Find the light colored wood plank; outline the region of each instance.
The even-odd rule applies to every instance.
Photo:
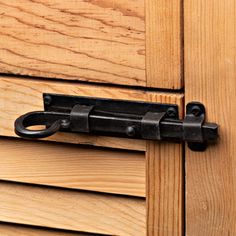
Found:
[[[49,185],[77,189],[81,189],[120,194],[124,194],[145,197],[145,158],[144,153],[99,149],[84,147],[80,147],[76,145],[64,145],[41,142],[23,141],[12,139],[6,139],[0,138],[0,144],[1,148],[0,155],[0,179],[5,180],[24,182],[29,183]]]
[[[0,67],[0,72],[35,76],[90,81],[96,82],[146,86],[145,69],[145,35],[144,0],[104,0],[100,1],[94,0],[90,1],[76,0],[63,1],[59,0],[14,0],[8,1],[0,0],[0,37],[1,45],[0,50],[1,54]]]
[[[21,78],[8,77],[0,76],[0,110],[5,112],[0,112],[0,135],[5,136],[16,136],[14,132],[14,121],[21,115],[30,111],[43,110],[43,106],[42,93],[52,93],[72,95],[86,96],[106,98],[139,101],[148,101],[148,97],[152,94],[156,97],[156,101],[160,102],[173,96],[177,99],[181,97],[181,94],[173,93],[173,94],[161,92],[149,92],[142,90],[138,90],[122,88],[114,88],[105,86],[89,85],[76,83],[56,82],[40,80],[33,80]],[[61,132],[49,138],[48,140],[54,140],[54,141],[94,145],[134,150],[145,151],[146,149],[146,141],[142,140],[127,139],[86,135],[65,133]]]
[[[182,236],[184,231],[183,230],[183,173],[182,144],[164,143],[166,142],[161,143],[150,141],[147,144],[146,160],[147,182],[147,188],[146,192],[147,198],[147,236]],[[179,113],[181,118],[183,114],[183,97],[178,98],[174,96],[167,97],[163,97],[161,102],[166,103],[178,104],[180,108]],[[152,95],[148,99],[154,103],[158,98]]]
[[[145,0],[146,18],[146,65],[147,87],[154,87],[174,89],[178,89],[182,87],[182,57],[183,52],[182,47],[182,0],[158,0]]]
[[[185,65],[186,103],[193,100],[197,100],[205,104],[207,111],[207,120],[211,122],[217,122],[220,126],[220,139],[217,145],[210,146],[205,153],[195,153],[186,149],[186,235],[200,236],[204,235],[211,236],[236,235],[236,140],[236,105],[235,101],[236,89],[236,58],[235,54],[236,44],[236,4],[234,0],[211,0],[207,1],[201,0],[186,0],[185,5]]]
[[[13,224],[0,223],[0,235],[3,236],[88,236],[91,234],[84,233],[68,232],[50,229],[46,229],[38,228],[34,227],[24,226]],[[93,235],[92,233],[91,236]]]
[[[13,184],[1,182],[0,185],[0,221],[17,223],[48,227],[87,232],[100,233],[112,235],[128,235],[132,236],[135,235],[140,236],[145,234],[146,225],[145,200],[137,198],[121,197],[102,194],[96,194],[83,192],[63,190]]]

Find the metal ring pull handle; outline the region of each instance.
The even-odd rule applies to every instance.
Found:
[[[34,111],[36,112],[31,112],[23,115],[16,119],[15,124],[15,133],[20,136],[26,138],[44,138],[52,135],[59,131],[61,127],[62,121],[62,119],[56,119],[55,121],[55,117],[52,113],[48,112]],[[31,126],[36,126],[38,125],[45,125],[46,127],[45,129],[37,130],[32,130],[26,129]]]

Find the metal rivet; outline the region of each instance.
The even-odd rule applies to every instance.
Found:
[[[46,105],[50,105],[52,101],[52,97],[48,95],[47,94],[44,98],[44,104]]]
[[[65,129],[68,129],[70,126],[70,121],[65,119],[61,121],[61,127]]]
[[[169,109],[168,107],[167,113],[168,117],[176,117],[177,116],[177,112],[175,108],[174,107],[170,107]]]
[[[134,126],[130,126],[126,128],[126,132],[127,136],[134,137],[136,133],[135,127]]]
[[[200,116],[201,115],[201,111],[200,107],[195,105],[195,107],[194,105],[191,109],[191,113],[195,116]]]

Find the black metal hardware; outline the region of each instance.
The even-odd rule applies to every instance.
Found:
[[[204,151],[208,143],[217,141],[218,135],[218,125],[214,123],[209,123],[205,122],[205,109],[203,104],[195,102],[189,103],[186,108],[186,116],[183,120],[179,120],[177,105],[140,102],[135,102],[120,100],[94,98],[75,96],[69,96],[53,94],[43,94],[44,104],[44,111],[34,112],[28,113],[18,118],[15,122],[15,132],[20,136],[27,138],[42,138],[50,136],[59,131],[68,132],[78,132],[112,136],[124,137],[140,139],[171,141],[186,141],[191,149],[195,151]],[[46,129],[38,130],[30,130],[26,127],[35,126],[36,125],[44,125]]]

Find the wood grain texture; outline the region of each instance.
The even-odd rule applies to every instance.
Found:
[[[8,77],[0,76],[0,110],[4,112],[0,112],[0,135],[5,136],[16,136],[14,132],[14,122],[16,118],[25,113],[38,110],[44,110],[43,106],[42,93],[52,93],[72,95],[97,97],[130,100],[145,100],[146,96],[145,92],[129,89],[124,89],[91,85],[86,85],[77,83],[55,82],[57,81],[51,82],[42,80],[24,79],[19,79],[12,77]],[[109,137],[80,134],[70,134],[61,132],[47,139],[59,142],[82,144],[110,147],[144,151],[146,148],[145,141],[141,140],[126,139]]]
[[[236,58],[235,54],[236,46],[236,4],[234,0],[211,0],[207,1],[201,0],[189,0],[185,2],[185,65],[186,103],[193,100],[197,100],[204,103],[207,110],[207,120],[213,122],[217,122],[220,126],[220,138],[217,145],[209,147],[207,151],[202,153],[196,153],[186,150],[186,235],[195,236],[209,236],[236,235],[236,140],[236,105],[235,101],[236,89]]]
[[[0,0],[0,37],[1,45],[0,50],[1,54],[0,59],[0,72],[44,77],[59,78],[107,83],[146,86],[145,67],[145,35],[144,0],[89,0],[71,0],[67,1],[55,0],[14,0],[8,1]]]
[[[147,236],[182,236],[184,232],[183,229],[183,190],[183,173],[182,144],[165,143],[165,142],[160,143],[152,141],[147,142],[146,163],[146,168],[147,188],[146,192],[147,200]],[[170,96],[169,98],[165,97],[162,98],[162,102],[165,103],[178,104],[180,108],[179,113],[181,118],[183,114],[183,97]],[[152,95],[148,99],[154,103],[158,98]]]
[[[94,234],[81,233],[71,232],[66,231],[49,229],[25,226],[14,224],[12,224],[0,223],[0,235],[3,236],[93,236]]]
[[[112,235],[128,235],[132,236],[135,235],[140,236],[145,234],[146,225],[145,200],[137,198],[120,197],[111,195],[87,193],[85,192],[71,191],[38,187],[34,186],[27,186],[16,184],[1,182],[0,185],[0,221],[48,227],[87,232],[98,233]]]
[[[0,112],[0,124],[0,136],[16,136],[14,132],[14,121],[21,115],[30,111],[43,110],[43,106],[42,93],[52,93],[72,95],[86,96],[106,98],[139,101],[148,101],[149,97],[151,94],[156,97],[156,101],[159,102],[166,100],[171,97],[175,97],[177,99],[183,96],[181,94],[160,92],[150,92],[142,90],[109,87],[105,86],[87,85],[77,83],[55,82],[32,79],[8,77],[0,76]],[[127,139],[87,135],[75,134],[70,134],[61,132],[47,139],[48,140],[53,140],[59,142],[64,142],[80,144],[85,144],[110,147],[142,151],[146,151],[146,141],[142,140]]]
[[[182,75],[182,59],[183,55],[182,38],[182,0],[158,0],[145,0],[146,22],[146,65],[147,87],[154,87],[175,89],[179,89],[183,86]]]
[[[0,144],[1,148],[0,155],[0,179],[14,181],[55,186],[104,192],[131,195],[145,197],[145,158],[144,153],[110,150],[84,147],[80,147],[76,145],[65,145],[41,142],[25,141],[13,139],[6,139],[0,138]]]

